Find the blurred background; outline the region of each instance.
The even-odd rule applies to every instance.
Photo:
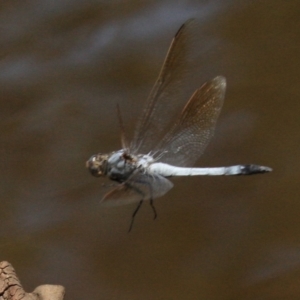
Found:
[[[62,1],[34,0],[28,1],[2,1],[0,8],[0,131],[1,195],[0,258],[13,264],[26,290],[30,291],[40,284],[60,284],[66,287],[66,299],[247,299],[300,299],[300,243],[299,158],[300,124],[299,120],[300,76],[300,2],[296,0],[238,1],[192,1],[86,1],[82,0]],[[199,22],[197,45],[193,46],[198,55],[194,82],[188,87],[191,91],[218,74],[227,77],[227,94],[215,135],[196,166],[218,166],[242,163],[254,163],[270,166],[275,170],[269,174],[246,177],[203,177],[172,180],[176,185],[167,195],[155,201],[159,219],[152,221],[153,213],[148,204],[143,205],[135,220],[133,232],[127,233],[135,204],[117,207],[102,207],[99,202],[109,181],[92,177],[85,168],[85,162],[92,154],[120,149],[120,134],[115,104],[120,105],[126,128],[131,133],[159,71],[172,38],[182,23],[194,16]]]

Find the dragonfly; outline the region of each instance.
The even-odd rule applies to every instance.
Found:
[[[178,107],[177,103],[184,85],[188,84],[190,72],[190,58],[189,45],[193,40],[192,32],[195,25],[195,20],[188,20],[179,29],[173,39],[158,77],[147,99],[145,108],[138,121],[131,143],[127,143],[119,107],[118,114],[122,135],[122,149],[108,154],[99,153],[91,156],[85,164],[92,175],[98,177],[105,176],[118,183],[100,201],[109,205],[121,205],[137,202],[138,206],[133,213],[129,231],[131,230],[135,216],[144,201],[149,200],[154,213],[154,220],[157,216],[153,200],[166,194],[174,186],[169,178],[178,176],[223,175],[247,175],[265,173],[273,170],[269,167],[252,164],[215,167],[196,168],[192,167],[204,151],[209,141],[213,136],[217,120],[223,105],[226,87],[226,79],[222,76],[218,76],[204,84],[194,92],[179,114],[177,114]],[[175,122],[172,117],[176,116]]]

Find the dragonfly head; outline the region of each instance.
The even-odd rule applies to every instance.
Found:
[[[107,165],[108,155],[99,153],[92,156],[90,158],[86,163],[86,167],[88,168],[92,175],[96,177],[105,176],[107,172]]]

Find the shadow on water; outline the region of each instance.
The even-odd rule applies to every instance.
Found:
[[[262,2],[218,1],[190,1],[178,4],[170,1],[151,2],[79,1],[17,1],[2,4],[0,10],[1,34],[0,87],[1,91],[0,110],[1,197],[0,258],[13,264],[27,291],[42,283],[56,283],[65,285],[69,299],[90,298],[133,299],[298,299],[300,292],[300,233],[298,183],[299,99],[299,7],[299,1],[266,1]],[[199,59],[195,63],[195,80],[188,88],[193,89],[216,75],[225,75],[228,81],[227,94],[215,136],[198,164],[202,166],[232,165],[238,163],[257,163],[274,167],[272,174],[247,178],[189,178],[174,180],[175,188],[156,203],[159,218],[153,223],[151,209],[145,204],[138,215],[132,232],[128,236],[127,231],[134,205],[112,208],[101,207],[99,201],[104,191],[100,184],[108,182],[90,176],[84,165],[89,156],[100,151],[104,153],[120,148],[119,131],[115,106],[119,102],[128,132],[132,132],[146,96],[155,80],[173,34],[185,20],[196,16],[202,24],[199,30]]]

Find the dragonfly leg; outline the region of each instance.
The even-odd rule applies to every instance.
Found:
[[[140,194],[142,199],[140,201],[137,207],[133,213],[132,218],[128,232],[130,232],[133,226],[134,220],[134,219],[142,204],[145,198],[146,194],[141,190],[132,184],[127,183],[128,187],[132,189],[139,194]],[[152,187],[150,183],[144,180],[136,180],[135,183],[142,184],[148,187],[149,189],[149,193],[150,199],[149,197],[150,203],[150,205],[153,211],[154,215],[154,221],[157,217],[157,213],[156,210],[154,206],[153,196],[153,192]]]
[[[142,204],[143,203],[143,199],[141,200],[140,201],[137,207],[134,212],[133,212],[131,221],[130,226],[128,232],[131,232],[133,226],[134,220],[134,219]]]
[[[157,213],[154,205],[153,197],[153,193],[151,184],[147,185],[149,186],[150,198],[150,205],[152,209],[154,214],[154,219],[153,217],[154,221],[157,217]]]
[[[154,214],[154,219],[153,217],[154,221],[157,217],[157,213],[156,210],[154,206],[154,202],[152,196],[150,200],[150,205],[152,209]]]

